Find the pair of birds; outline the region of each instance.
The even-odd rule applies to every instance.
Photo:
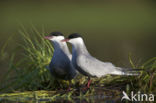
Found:
[[[115,75],[138,75],[138,72],[134,69],[127,69],[119,67],[117,67],[111,63],[109,62],[103,62],[90,55],[86,47],[82,37],[80,34],[76,33],[74,33],[68,36],[69,37],[65,39],[63,34],[60,32],[51,32],[49,36],[45,36],[44,38],[49,40],[52,41],[54,48],[54,53],[51,61],[49,65],[49,69],[52,75],[57,78],[65,80],[71,80],[76,76],[77,72],[77,71],[85,76],[88,76],[88,81],[87,88],[91,87],[90,86],[91,81],[90,77],[97,77],[99,78],[104,76],[108,74]],[[68,42],[72,44],[72,55],[70,52],[66,43],[67,42]]]

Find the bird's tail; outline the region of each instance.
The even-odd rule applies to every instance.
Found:
[[[141,69],[132,69],[124,68],[116,67],[116,72],[112,73],[115,75],[122,75],[133,76],[137,76],[141,74],[140,70],[141,71],[143,70]]]

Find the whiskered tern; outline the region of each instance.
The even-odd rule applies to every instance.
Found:
[[[60,41],[64,39],[64,38],[63,34],[60,32],[51,32],[49,36],[45,36],[44,38],[49,40],[52,41],[53,47],[54,47],[54,51],[52,59],[48,67],[48,68],[50,71],[53,77],[54,76],[56,78],[62,79],[65,80],[69,80],[73,79],[76,75],[77,74],[76,70],[73,66],[71,62],[72,55],[71,54],[66,43],[67,42],[62,42]]]
[[[61,41],[64,42],[68,42],[72,44],[72,63],[75,68],[82,74],[86,76],[88,76],[88,81],[87,88],[89,88],[91,81],[90,77],[97,77],[99,78],[109,74],[112,75],[136,75],[140,74],[136,71],[138,70],[132,69],[127,69],[119,67],[117,67],[111,63],[109,62],[103,62],[99,60],[92,56],[91,56],[86,47],[83,39],[81,35],[77,33],[74,33],[70,35],[65,39]]]

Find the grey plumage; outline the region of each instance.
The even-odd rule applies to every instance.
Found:
[[[50,38],[52,36],[44,37],[47,39],[51,40],[54,48],[54,51],[53,56],[48,68],[50,71],[52,75],[53,76],[60,79],[69,80],[73,79],[76,75],[76,71],[71,62],[71,58],[72,56],[70,52],[66,43],[64,42],[62,42],[60,41],[64,39],[64,36],[60,35],[56,35],[58,33],[53,32],[53,33],[50,34],[55,34],[55,35],[51,35],[54,37]]]
[[[103,62],[90,55],[90,54],[87,49],[82,38],[79,34],[71,34],[68,38],[68,40],[67,41],[72,44],[72,62],[75,68],[81,73],[86,76],[93,77],[100,77],[104,76],[108,74],[115,75],[137,75],[140,74],[136,71],[132,69],[125,69],[120,67],[116,67],[116,66],[109,62]]]

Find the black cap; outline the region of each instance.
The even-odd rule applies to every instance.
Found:
[[[65,36],[60,32],[52,32],[48,35],[53,36]]]
[[[83,37],[79,34],[77,33],[73,33],[69,35],[68,38],[69,39],[78,38],[79,37]]]

